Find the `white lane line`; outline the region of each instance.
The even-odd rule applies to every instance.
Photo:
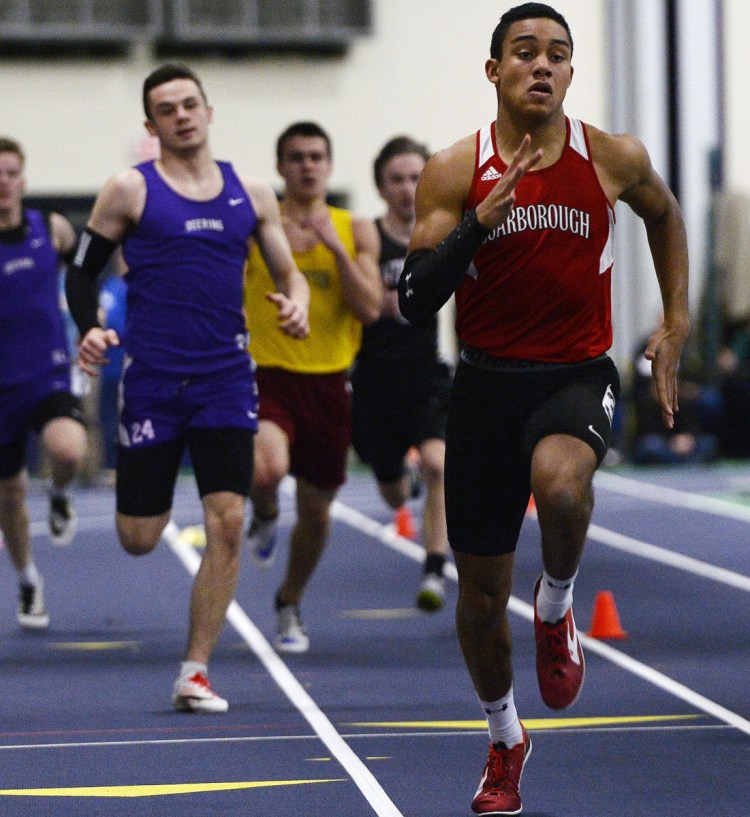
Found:
[[[742,521],[750,522],[750,507],[719,498],[700,495],[605,472],[600,471],[595,474],[594,485],[613,492],[660,504],[665,504]]]
[[[332,724],[274,650],[263,635],[245,613],[236,601],[232,601],[227,613],[227,619],[242,637],[266,668],[270,675],[350,776],[379,817],[403,817],[371,772],[347,744]],[[192,546],[182,543],[179,538],[179,527],[171,520],[164,531],[163,538],[191,574],[195,575],[200,565],[201,557]]]
[[[746,591],[750,593],[750,577],[746,576],[670,550],[635,539],[591,523],[586,537],[605,545],[635,555],[668,565],[672,567]]]
[[[34,749],[122,747],[131,746],[166,745],[178,745],[212,743],[241,743],[271,741],[281,741],[320,740],[319,735],[305,735],[245,736],[210,737],[200,738],[181,738],[112,740],[100,741],[85,741],[49,743],[32,743],[12,745],[0,745],[0,751],[11,749]]]
[[[579,633],[580,641],[588,651],[593,652],[670,694],[686,702],[725,723],[750,736],[750,722],[738,714],[703,696],[664,674],[633,658],[603,642]],[[533,607],[528,605],[530,612],[533,621]]]
[[[212,738],[137,739],[79,742],[14,744],[0,745],[0,750],[64,749],[105,748],[160,745],[177,745],[200,744],[252,743],[288,741],[320,741],[319,735],[283,735],[241,736]],[[659,731],[705,731],[728,730],[729,726],[725,724],[708,724],[668,725],[663,723],[658,725],[640,726],[590,726],[555,728],[533,728],[533,733],[553,734],[594,732],[599,733],[613,733]],[[480,733],[486,732],[484,725],[481,729],[463,730],[452,729],[448,731],[437,730],[352,733],[341,733],[341,737],[347,740],[370,739],[410,739],[416,737],[426,738],[475,737]]]
[[[750,721],[716,703],[663,674],[602,642],[579,633],[579,637],[586,648],[637,676],[750,736]],[[333,516],[420,563],[424,557],[424,551],[418,544],[397,535],[391,526],[378,523],[356,510],[336,501],[332,508]],[[510,611],[532,622],[534,617],[533,606],[511,595],[508,606]],[[454,564],[447,563],[445,572],[447,577],[457,581],[457,575]]]
[[[746,522],[750,522],[750,507],[741,505],[725,500],[687,492],[604,472],[597,472],[594,485],[609,491],[643,500]],[[750,577],[618,533],[592,523],[589,528],[588,537],[610,547],[677,568],[745,591],[750,593]]]

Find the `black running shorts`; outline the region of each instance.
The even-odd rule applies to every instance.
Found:
[[[392,483],[404,474],[404,456],[411,446],[419,446],[428,439],[444,440],[452,372],[447,363],[435,361],[433,371],[416,378],[411,372],[377,369],[368,365],[357,365],[352,376],[353,399],[352,404],[353,430],[353,446],[360,459],[371,467],[378,481],[382,483]]]
[[[254,444],[254,432],[246,428],[199,428],[187,430],[186,437],[141,448],[120,447],[118,454],[116,490],[118,512],[137,517],[157,516],[171,509],[176,481],[186,445],[189,451],[200,497],[211,493],[227,491],[248,497],[253,474]]]
[[[593,449],[600,465],[610,441],[612,416],[620,391],[619,376],[611,358],[605,356],[583,364],[516,369],[486,369],[460,360],[453,382],[447,427],[445,481],[449,541],[453,550],[478,555],[497,555],[514,552],[530,494],[530,470],[532,453],[539,440],[551,434],[569,434],[586,442]]]

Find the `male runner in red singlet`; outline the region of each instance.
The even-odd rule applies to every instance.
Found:
[[[614,204],[622,199],[643,219],[662,296],[665,320],[652,335],[647,350],[665,422],[671,428],[677,407],[676,368],[689,330],[687,290],[688,262],[684,224],[677,202],[653,168],[644,146],[632,135],[613,136],[565,116],[563,102],[572,78],[572,38],[566,20],[550,6],[529,2],[506,12],[493,34],[486,75],[497,91],[497,120],[431,158],[423,172],[417,191],[417,220],[399,287],[400,311],[414,323],[428,318],[456,291],[458,334],[463,346],[452,389],[446,440],[446,500],[448,533],[460,579],[456,626],[464,658],[489,725],[491,749],[472,807],[477,814],[516,814],[521,811],[520,776],[532,745],[517,716],[513,696],[510,635],[506,609],[511,590],[515,547],[531,491],[535,498],[540,526],[543,572],[534,589],[537,676],[543,700],[555,710],[574,704],[584,678],[584,660],[572,614],[572,591],[593,507],[592,478],[606,451],[619,387],[617,371],[606,353],[611,344],[610,278],[613,264]]]

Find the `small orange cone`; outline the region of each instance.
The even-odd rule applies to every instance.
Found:
[[[599,591],[595,598],[591,629],[586,634],[592,638],[603,639],[627,639],[627,633],[622,629],[612,591]]]
[[[398,535],[410,539],[416,539],[416,531],[412,514],[408,507],[405,505],[396,510],[395,516],[395,530]]]
[[[529,500],[525,514],[526,516],[535,515],[536,513],[536,508],[535,499],[533,493],[530,496]]]

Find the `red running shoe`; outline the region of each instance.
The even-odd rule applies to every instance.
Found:
[[[536,645],[536,669],[542,699],[547,706],[553,709],[564,709],[573,705],[580,695],[585,674],[585,663],[573,616],[572,608],[568,610],[564,618],[554,624],[543,623],[537,614],[536,602],[541,580],[541,576],[535,585],[534,598],[534,625]]]
[[[531,753],[532,743],[526,731],[522,726],[523,740],[509,749],[499,749],[490,743],[488,759],[478,788],[471,805],[473,813],[483,815],[515,815],[522,811],[520,792],[520,780],[525,763]]]

